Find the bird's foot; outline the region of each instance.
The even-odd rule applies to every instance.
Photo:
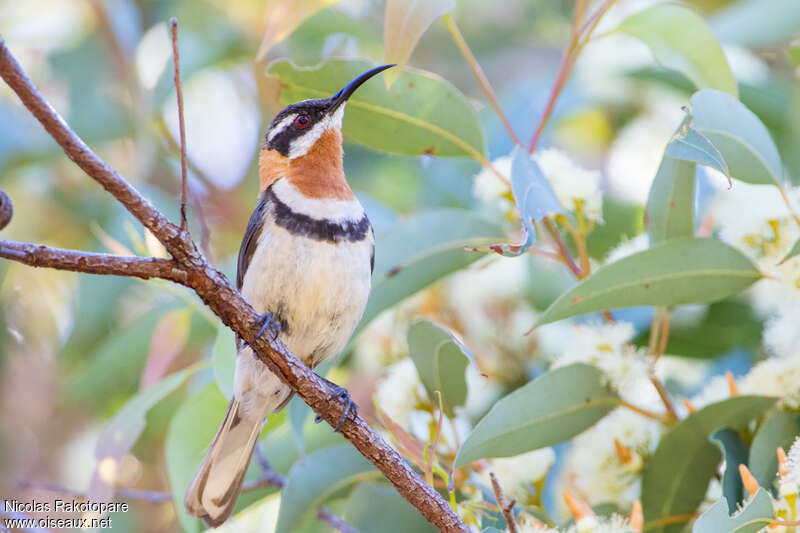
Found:
[[[333,400],[339,401],[345,404],[344,410],[337,424],[334,429],[334,432],[338,432],[346,420],[352,413],[354,417],[357,413],[357,406],[350,396],[349,392],[345,388],[338,385],[329,380],[322,378],[330,388],[332,393],[330,397]],[[315,423],[319,423],[323,420],[318,414],[315,419]]]
[[[266,312],[259,317],[259,323],[261,326],[259,330],[256,335],[256,338],[260,337],[267,329],[271,329],[273,333],[272,340],[276,339],[281,330],[281,326],[279,322],[275,319],[271,313]]]
[[[277,337],[281,330],[281,326],[279,322],[275,320],[272,314],[268,312],[266,312],[259,316],[258,323],[260,327],[254,339],[256,339],[262,336],[267,329],[271,329],[273,333],[272,338],[273,342]],[[242,345],[245,347],[250,347],[250,343],[241,338]],[[252,354],[255,359],[259,359],[258,358],[254,351]]]

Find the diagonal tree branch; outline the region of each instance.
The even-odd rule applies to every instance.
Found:
[[[209,264],[188,234],[172,223],[123,178],[94,153],[69,127],[66,123],[44,99],[0,38],[0,75],[64,151],[80,168],[104,187],[162,243],[186,277],[171,280],[191,288],[224,323],[247,342],[262,361],[285,382],[323,419],[334,427],[346,409],[325,381],[308,368],[277,339],[253,338],[260,327],[258,314],[233,287],[224,275]],[[424,482],[416,472],[356,413],[341,428],[341,433],[390,480],[399,493],[413,505],[442,532],[469,532],[467,526],[434,488]],[[152,258],[137,261],[153,262]],[[13,261],[21,259],[10,254]],[[123,274],[121,269],[114,273]]]

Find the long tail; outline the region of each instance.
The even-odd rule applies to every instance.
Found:
[[[229,517],[235,505],[258,437],[264,420],[259,418],[251,420],[240,417],[239,401],[233,399],[230,404],[224,419],[199,469],[187,490],[184,503],[189,513],[200,518],[210,527],[218,527]]]

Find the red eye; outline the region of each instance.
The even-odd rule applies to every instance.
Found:
[[[310,120],[308,116],[303,114],[296,116],[295,124],[300,128],[304,128],[308,126],[310,122]]]

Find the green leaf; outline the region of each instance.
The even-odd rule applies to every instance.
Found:
[[[676,325],[671,328],[668,342],[665,353],[686,357],[701,358],[714,358],[736,347],[749,348],[760,345],[762,339],[763,323],[748,304],[736,299],[727,299],[710,305],[704,317],[697,324],[685,325]],[[644,331],[636,340],[637,346],[647,346],[648,332]]]
[[[150,409],[178,388],[191,376],[199,370],[207,367],[206,363],[199,363],[182,371],[171,374],[160,381],[140,391],[127,402],[114,416],[107,424],[98,438],[95,450],[95,457],[98,463],[107,459],[112,459],[116,465],[131,450],[146,426],[146,416]],[[89,494],[99,502],[113,497],[114,488],[106,483],[95,471],[90,483]]]
[[[730,186],[730,171],[721,153],[705,135],[691,126],[691,115],[687,115],[676,133],[666,147],[665,154],[674,158],[686,161],[693,161],[714,168],[728,177]]]
[[[551,370],[499,400],[476,426],[459,450],[455,460],[455,467],[460,467],[478,459],[496,457],[509,457],[565,441],[584,431],[620,404],[619,396],[607,386],[603,373],[594,366],[578,363]]]
[[[409,69],[400,73],[389,91],[384,84],[373,81],[366,83],[349,99],[343,125],[344,136],[379,151],[409,155],[427,154],[450,157],[471,157],[479,160],[483,158],[484,140],[481,127],[473,107],[459,91],[447,81],[432,73]],[[280,101],[287,104],[307,99],[330,97],[359,74],[373,67],[373,63],[362,60],[333,60],[312,68],[300,68],[285,59],[268,65],[268,74],[278,78],[282,85]]]
[[[236,356],[235,335],[233,331],[225,325],[220,323],[217,329],[217,334],[212,353],[213,367],[215,380],[220,390],[229,399],[233,397],[233,388]]]
[[[797,8],[797,0],[770,0],[766,3],[762,0],[741,0],[732,3],[726,8],[716,12],[710,20],[710,25],[714,30],[714,34],[723,42],[748,47],[753,46],[760,47],[782,43],[793,36],[800,28],[800,12]]]
[[[691,98],[692,127],[704,135],[724,157],[732,177],[745,182],[755,184],[780,184],[783,180],[783,168],[778,151],[767,129],[757,116],[734,97],[726,93],[712,89],[697,91]]]
[[[723,455],[725,462],[725,468],[722,479],[722,493],[728,504],[730,513],[734,512],[744,496],[742,481],[739,469],[740,464],[747,464],[748,449],[738,433],[728,428],[724,428],[712,433],[710,437],[711,442],[719,448]]]
[[[444,276],[467,266],[483,256],[463,250],[465,242],[491,243],[503,238],[504,232],[500,227],[477,213],[464,210],[449,209],[421,213],[399,222],[376,236],[375,270],[373,275],[372,288],[366,310],[357,332],[382,311],[392,306]]]
[[[793,246],[786,256],[781,262],[782,263],[787,261],[798,255],[800,255],[800,239],[798,239],[798,240]]]
[[[201,531],[200,521],[188,515],[183,504],[185,493],[211,442],[227,409],[228,401],[220,392],[214,383],[210,383],[197,394],[186,401],[176,412],[170,424],[166,437],[165,450],[168,476],[175,506],[181,524],[185,531],[191,533]]]
[[[289,533],[298,529],[309,514],[314,512],[331,495],[347,486],[362,480],[378,477],[379,473],[350,443],[322,449],[298,461],[290,470],[285,487],[283,488],[278,523],[275,533]]]
[[[669,516],[693,514],[703,499],[708,483],[715,473],[721,458],[719,451],[709,440],[710,434],[721,427],[739,429],[774,405],[777,399],[757,396],[737,396],[707,406],[690,415],[669,429],[662,438],[652,458],[647,462],[643,473],[641,494],[645,521],[653,525],[647,529],[651,533],[676,533],[683,530],[684,524],[663,524],[658,520]]]
[[[273,47],[286,38],[304,21],[325,7],[335,4],[341,0],[268,0],[266,7],[267,14],[264,33],[258,52],[258,60],[262,60]]]
[[[489,249],[507,256],[518,256],[526,252],[535,240],[535,229],[532,222],[540,220],[549,214],[565,213],[549,182],[542,172],[539,166],[529,155],[525,149],[517,145],[514,149],[512,154],[511,187],[513,196],[519,210],[524,230],[523,242],[517,245],[511,244],[491,245]]]
[[[384,75],[388,87],[396,80],[410,57],[420,38],[436,19],[452,11],[455,6],[455,0],[387,0],[386,4],[384,24],[384,46],[385,62],[397,64],[397,68],[388,70]]]
[[[343,519],[360,533],[434,533],[438,530],[430,524],[415,508],[399,495],[395,489],[390,486],[373,483],[361,483],[355,488],[345,504]]]
[[[761,278],[761,274],[747,257],[734,248],[718,240],[709,238],[681,238],[667,241],[602,267],[561,296],[540,316],[537,326],[566,318],[591,312],[642,305],[658,305],[667,306],[715,301],[737,293]]]
[[[694,236],[695,231],[694,218],[694,204],[695,164],[690,162],[672,158],[665,154],[662,160],[650,189],[645,214],[645,225],[652,245],[674,238]]]
[[[134,323],[107,336],[105,341],[96,348],[85,365],[78,368],[67,377],[64,386],[65,402],[82,401],[97,404],[115,395],[130,394],[134,393],[144,364],[149,352],[153,331],[161,318],[172,306],[143,315]]]
[[[430,397],[435,403],[437,390],[441,393],[444,410],[449,417],[454,417],[453,407],[464,405],[467,395],[467,387],[465,373],[469,361],[459,345],[454,340],[450,333],[439,326],[427,320],[420,320],[410,326],[407,336],[410,356],[414,363],[421,380]]]
[[[729,516],[728,511],[729,505],[724,498],[716,503],[700,516],[695,523],[692,530],[693,533],[756,533],[770,524],[774,515],[772,501],[767,491],[759,489],[753,498],[733,517]]]
[[[800,414],[785,410],[778,410],[765,419],[756,432],[749,453],[748,467],[761,487],[772,487],[778,470],[777,448],[781,447],[785,450],[789,449],[800,432]]]
[[[737,95],[737,84],[720,46],[703,18],[692,9],[678,4],[664,3],[648,8],[625,19],[616,30],[637,38],[650,48],[657,61],[666,67],[680,72],[690,79],[698,89],[713,88]]]

